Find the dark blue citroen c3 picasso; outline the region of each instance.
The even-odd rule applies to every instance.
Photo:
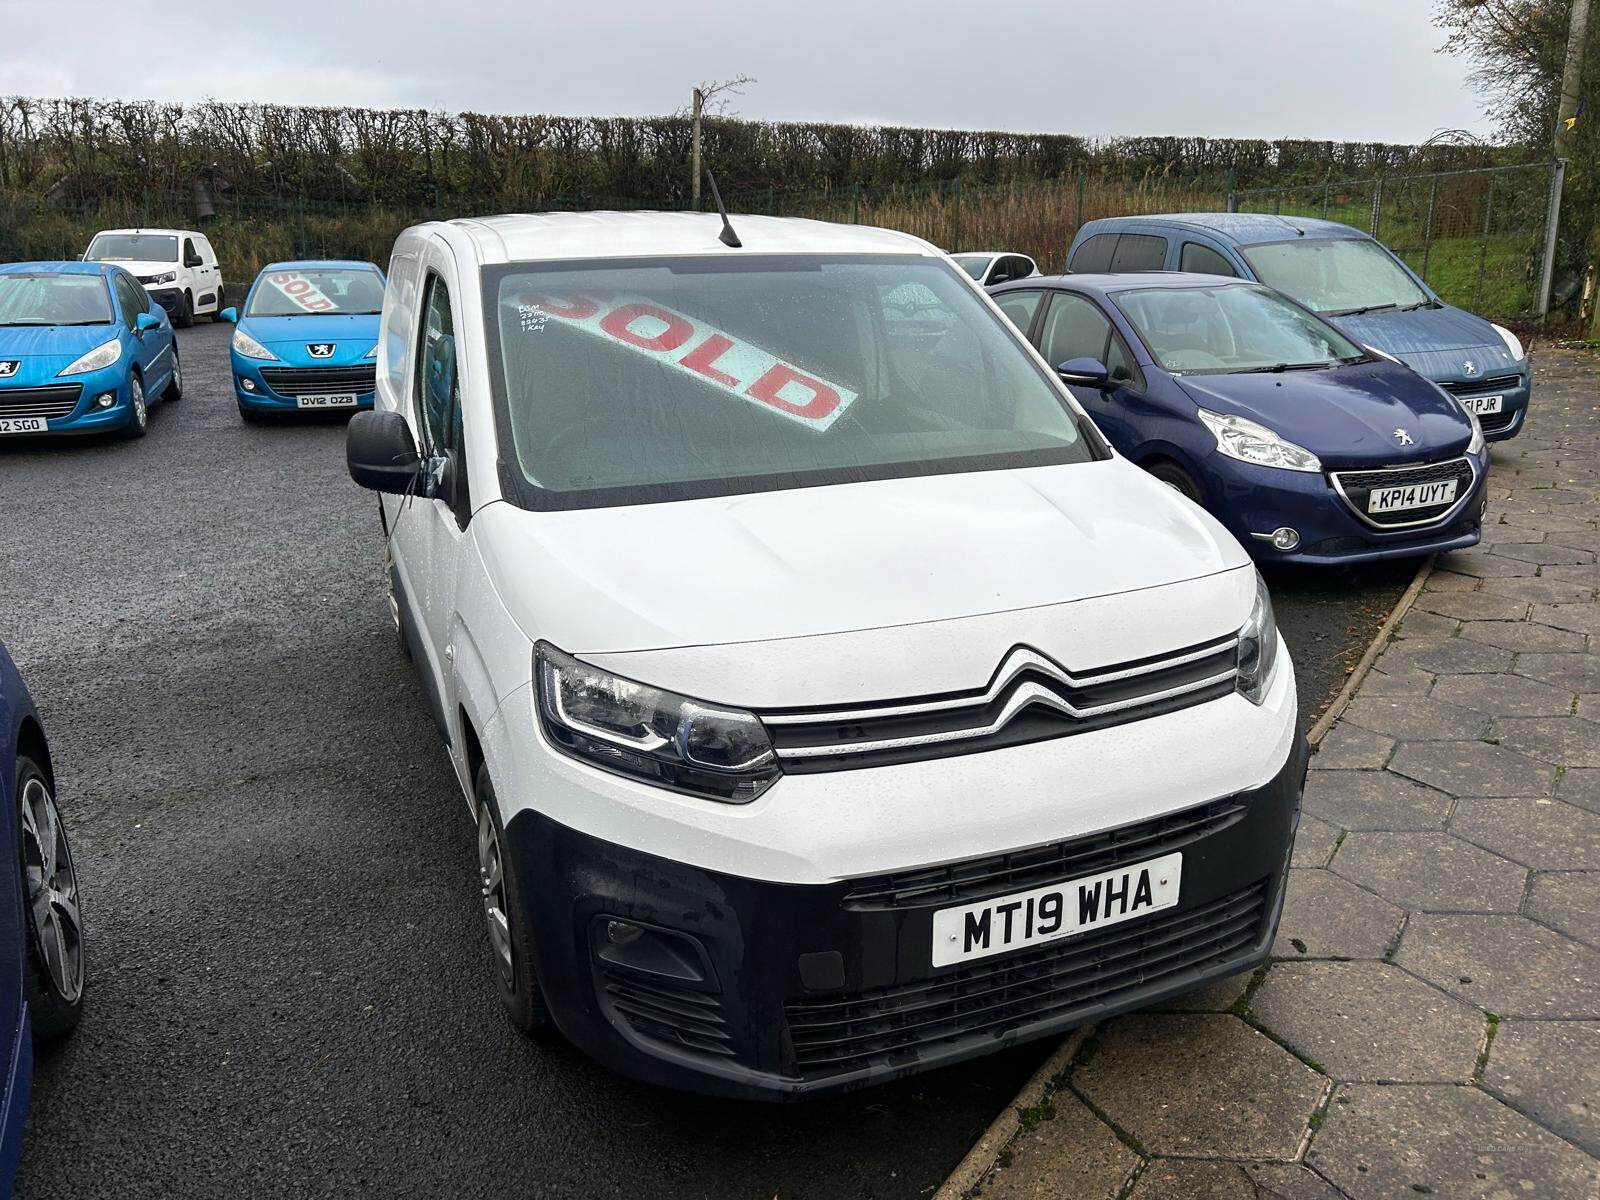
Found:
[[[1482,429],[1457,399],[1403,364],[1369,352],[1313,313],[1269,288],[1234,278],[1188,274],[1044,276],[997,286],[990,296],[1058,371],[1117,450],[1212,512],[1259,561],[1335,564],[1403,557],[1471,546],[1479,540],[1487,459]]]
[[[1109,218],[1087,222],[1075,235],[1067,261],[1071,272],[1187,271],[1234,276],[1267,284],[1318,313],[1356,342],[1394,356],[1461,399],[1478,417],[1489,442],[1515,437],[1525,423],[1531,388],[1531,371],[1523,345],[1513,332],[1446,303],[1392,251],[1362,231],[1335,221],[1251,213],[1193,213]]]

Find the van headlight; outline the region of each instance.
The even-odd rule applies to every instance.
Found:
[[[242,329],[236,327],[232,337],[232,349],[245,358],[267,361],[278,361],[277,356]]]
[[[1271,429],[1243,418],[1199,408],[1198,417],[1215,438],[1218,451],[1226,456],[1255,465],[1313,473],[1322,471],[1320,461],[1312,452],[1282,438]]]
[[[542,729],[559,750],[601,768],[662,787],[730,803],[749,803],[766,790],[781,774],[767,730],[753,713],[712,705],[623,678],[584,663],[542,641],[535,645],[536,704]]]
[[[120,339],[113,339],[91,350],[74,361],[58,373],[58,377],[76,375],[101,370],[111,366],[118,362],[123,354]]]
[[[1504,342],[1508,351],[1514,360],[1520,361],[1525,358],[1525,350],[1520,340],[1513,332],[1506,328],[1497,324],[1492,326]]]
[[[176,282],[177,278],[177,271],[169,271],[148,278],[145,282],[155,285],[167,284]]]
[[[1263,577],[1256,571],[1256,596],[1250,617],[1240,631],[1237,658],[1236,691],[1257,706],[1262,704],[1274,669],[1279,647],[1279,637],[1269,593]]]

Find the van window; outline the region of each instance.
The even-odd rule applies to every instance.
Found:
[[[1098,273],[1107,271],[1110,267],[1112,257],[1119,235],[1113,232],[1094,235],[1083,242],[1074,253],[1068,269],[1076,273]]]
[[[1145,234],[1122,233],[1119,238],[1109,269],[1113,273],[1156,271],[1164,268],[1167,251],[1167,239],[1161,236]]]
[[[196,234],[195,242],[203,261],[206,265],[213,265],[216,261],[216,256],[213,248],[206,237]]]
[[[430,274],[422,322],[419,332],[418,367],[414,382],[418,410],[426,431],[426,440],[435,453],[461,447],[463,441],[456,352],[456,342],[448,287],[438,274]]]
[[[802,257],[759,255],[492,267],[483,270],[490,360],[501,448],[516,503],[537,508],[591,507],[931,474],[1082,462],[1099,457],[1099,443],[1003,320],[944,261],[907,255]]]
[[[392,258],[387,290],[384,300],[384,315],[380,340],[382,362],[380,369],[394,396],[403,398],[406,394],[407,371],[412,357],[412,335],[417,321],[417,294],[420,278],[420,265],[418,259],[409,255],[396,255]]]
[[[1182,271],[1233,277],[1237,277],[1238,273],[1228,259],[1208,246],[1194,242],[1185,242],[1182,247],[1180,267]]]

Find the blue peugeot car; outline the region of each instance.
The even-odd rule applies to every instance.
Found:
[[[116,433],[135,439],[146,435],[150,407],[156,400],[179,400],[183,384],[178,349],[167,315],[130,273],[116,265],[94,262],[37,262],[0,265],[0,440],[18,435]]]
[[[1231,276],[1265,283],[1321,315],[1359,344],[1386,352],[1458,397],[1479,418],[1487,440],[1513,438],[1525,423],[1531,388],[1531,371],[1523,346],[1513,332],[1446,303],[1394,253],[1364,232],[1335,221],[1249,213],[1201,213],[1109,218],[1085,223],[1074,238],[1067,261],[1070,272],[1186,271]]]
[[[220,318],[236,323],[231,352],[233,380],[240,416],[249,423],[278,412],[370,409],[374,402],[378,332],[385,285],[383,272],[371,262],[330,260],[274,263],[264,268],[253,284],[241,310],[226,308]]]
[[[84,958],[78,882],[59,807],[50,753],[40,718],[6,649],[0,644],[0,796],[9,817],[0,825],[0,851],[12,867],[0,871],[0,1031],[4,1036],[0,1078],[0,1196],[9,1196],[19,1157],[31,1086],[34,1045],[61,1037],[78,1023],[84,996]]]
[[[1456,398],[1398,361],[1371,353],[1312,312],[1267,287],[1233,278],[1192,274],[1098,275],[1031,278],[989,289],[994,301],[1058,371],[1115,449],[1213,513],[1257,559],[1265,562],[1346,563],[1416,555],[1470,546],[1480,539],[1487,448],[1478,421]]]

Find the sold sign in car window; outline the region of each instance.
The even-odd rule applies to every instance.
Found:
[[[827,430],[859,396],[843,385],[807,372],[764,349],[690,315],[638,296],[599,297],[572,293],[547,295],[528,293],[518,298],[519,325],[524,333],[535,337],[551,319],[692,377],[723,392],[819,432]]]
[[[268,276],[265,282],[297,308],[309,313],[334,311],[338,306],[337,302],[326,294],[305,276],[295,272],[285,272]]]

